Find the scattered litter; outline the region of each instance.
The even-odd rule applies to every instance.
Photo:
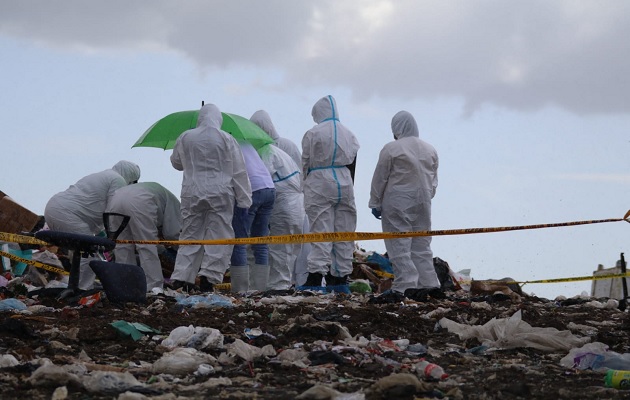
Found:
[[[125,336],[129,336],[135,341],[139,340],[145,335],[153,333],[159,334],[160,332],[144,324],[136,322],[128,323],[130,322],[119,320],[111,323],[110,325],[114,327],[117,331],[121,333]]]
[[[457,323],[444,317],[440,320],[439,324],[450,332],[455,333],[463,340],[476,338],[485,345],[504,349],[522,347],[530,347],[545,351],[568,350],[575,346],[582,345],[591,339],[574,336],[570,331],[560,331],[554,328],[539,328],[533,327],[521,319],[521,312],[520,310],[508,318],[498,319],[494,318],[483,326],[470,326]]]
[[[11,311],[18,310],[18,311],[27,309],[27,307],[25,303],[17,299],[13,298],[7,298],[9,299],[0,300],[0,311]]]

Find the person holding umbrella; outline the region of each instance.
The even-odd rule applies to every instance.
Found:
[[[82,178],[63,192],[59,192],[49,199],[45,207],[44,216],[46,223],[51,230],[65,232],[88,235],[97,235],[104,232],[103,215],[116,190],[125,186],[136,182],[140,177],[140,167],[133,162],[121,160],[110,169],[88,175]],[[82,290],[88,290],[92,288],[95,280],[95,274],[89,266],[90,260],[98,260],[97,256],[90,258],[83,257],[80,264],[80,275],[78,288]]]
[[[221,129],[223,118],[219,108],[213,104],[205,104],[200,109],[196,128],[188,130],[177,138],[170,160],[174,168],[183,172],[181,196],[182,230],[180,236],[180,241],[235,238],[232,223],[235,205],[241,209],[248,209],[252,203],[252,191],[242,153],[234,137]],[[194,287],[196,276],[200,274],[200,289],[205,292],[213,290],[214,284],[222,283],[224,274],[228,267],[228,262],[233,246],[229,245],[204,246],[196,245],[181,245],[178,251],[173,272],[171,288],[189,291]]]
[[[431,229],[431,203],[438,185],[438,154],[433,146],[419,138],[419,131],[414,117],[408,111],[400,111],[392,117],[391,128],[395,140],[386,144],[381,151],[372,179],[369,205],[375,218],[382,220],[382,228],[384,232],[396,232],[423,231]],[[390,291],[382,294],[382,300],[399,301],[406,296],[415,300],[426,300],[427,296],[444,297],[440,289],[440,282],[434,267],[430,235],[410,238],[385,239],[386,250],[392,263],[395,277]]]
[[[310,232],[353,232],[356,228],[356,211],[353,184],[356,159],[360,145],[354,134],[340,122],[335,99],[329,95],[318,100],[312,108],[312,116],[316,125],[305,133],[302,142],[302,166],[305,177],[304,186],[305,208],[311,225]],[[319,242],[313,244],[307,260],[308,277],[303,287],[320,287],[325,274],[327,286],[335,287],[340,291],[348,291],[348,278],[353,269],[352,262],[354,247],[353,242]]]

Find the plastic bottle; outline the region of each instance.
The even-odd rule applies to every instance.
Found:
[[[428,362],[429,361],[423,360],[415,365],[416,372],[422,377],[430,378],[440,380],[447,378],[448,376],[443,369],[443,368],[436,364]]]
[[[620,370],[615,370],[609,369],[606,374],[604,381],[606,387],[615,388],[619,389],[626,390],[630,389],[630,371]]]

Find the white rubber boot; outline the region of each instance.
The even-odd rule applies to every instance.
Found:
[[[249,291],[249,266],[231,266],[230,268],[231,288],[231,292],[238,293],[243,293]]]
[[[270,268],[269,265],[265,265],[255,264],[250,269],[250,278],[251,276],[252,289],[258,291],[267,291],[267,286]]]

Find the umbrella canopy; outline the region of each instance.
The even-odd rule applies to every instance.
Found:
[[[165,150],[173,148],[178,137],[184,132],[197,126],[198,110],[191,110],[172,113],[160,119],[149,128],[143,134],[132,147],[152,147],[161,148]],[[268,144],[273,143],[273,139],[263,130],[257,125],[246,118],[235,114],[226,113],[222,113],[223,119],[221,129],[229,133],[238,141],[247,141],[258,149]]]

